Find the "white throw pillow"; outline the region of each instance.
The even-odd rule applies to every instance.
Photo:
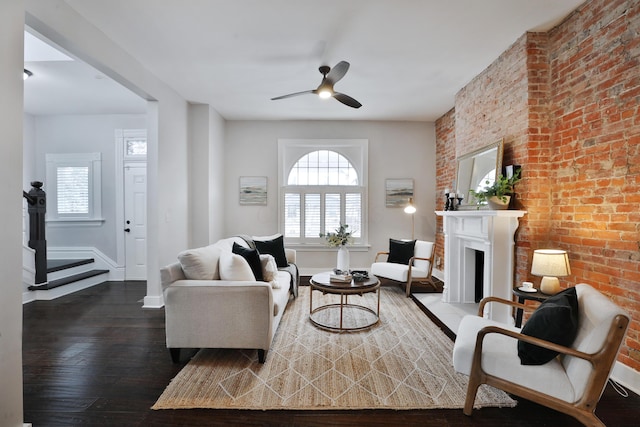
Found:
[[[278,269],[275,259],[272,255],[266,254],[261,254],[260,259],[262,267],[263,277],[264,281],[271,283],[273,289],[279,289],[280,287],[279,283],[276,280]]]
[[[245,258],[241,256],[228,251],[222,251],[219,260],[219,267],[220,277],[222,280],[235,281],[254,281],[256,280],[251,268]]]
[[[218,247],[212,245],[204,247],[186,250],[178,254],[178,259],[184,272],[186,278],[192,280],[217,280],[220,278],[218,270],[220,251]]]

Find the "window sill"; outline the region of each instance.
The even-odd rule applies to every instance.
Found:
[[[78,226],[85,227],[96,227],[101,226],[105,222],[104,218],[58,218],[54,219],[46,219],[45,222],[48,226],[55,227],[74,227]]]
[[[335,252],[339,249],[336,247],[330,247],[325,245],[309,244],[299,244],[287,243],[285,242],[284,246],[289,249],[293,249],[297,251],[304,252]],[[352,245],[346,247],[351,252],[368,252],[371,248],[370,244],[364,244],[360,245]]]

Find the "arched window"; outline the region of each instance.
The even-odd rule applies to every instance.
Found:
[[[296,150],[290,157],[289,166],[284,168],[283,174],[286,179],[282,192],[283,196],[282,201],[283,210],[282,221],[282,231],[286,239],[291,243],[325,245],[319,234],[335,231],[341,224],[347,224],[354,237],[353,245],[362,244],[366,226],[363,216],[365,188],[362,184],[364,173],[360,172],[362,165],[352,163],[349,158],[350,150],[336,147],[316,149],[312,146],[307,145],[304,150]],[[352,156],[360,160],[362,156]]]
[[[287,185],[358,185],[358,176],[356,170],[344,156],[334,151],[326,150],[318,150],[305,155],[296,162],[291,169],[287,181]]]

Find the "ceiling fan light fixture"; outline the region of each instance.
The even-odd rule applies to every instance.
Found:
[[[321,83],[316,89],[292,93],[272,98],[270,100],[278,100],[306,94],[317,94],[321,99],[333,98],[343,104],[353,108],[360,108],[362,105],[355,99],[343,93],[333,91],[334,84],[343,78],[350,66],[348,62],[344,61],[340,61],[333,69],[325,65],[319,67],[319,71],[323,76]]]
[[[323,99],[326,99],[331,97],[333,92],[327,89],[321,89],[318,93],[319,97]]]

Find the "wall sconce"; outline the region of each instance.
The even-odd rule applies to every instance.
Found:
[[[540,249],[534,251],[531,270],[531,274],[537,276],[543,276],[540,286],[540,292],[550,295],[556,294],[560,289],[559,281],[558,277],[563,277],[571,274],[570,266],[567,252],[563,250],[547,249]]]
[[[23,75],[23,80],[25,80],[32,76],[33,74],[32,72],[26,69],[22,69],[24,70]]]
[[[413,197],[410,197],[409,200],[408,205],[404,208],[404,212],[411,215],[412,221],[412,235],[411,239],[414,240],[415,219],[415,215],[414,215],[417,210],[413,202]]]

